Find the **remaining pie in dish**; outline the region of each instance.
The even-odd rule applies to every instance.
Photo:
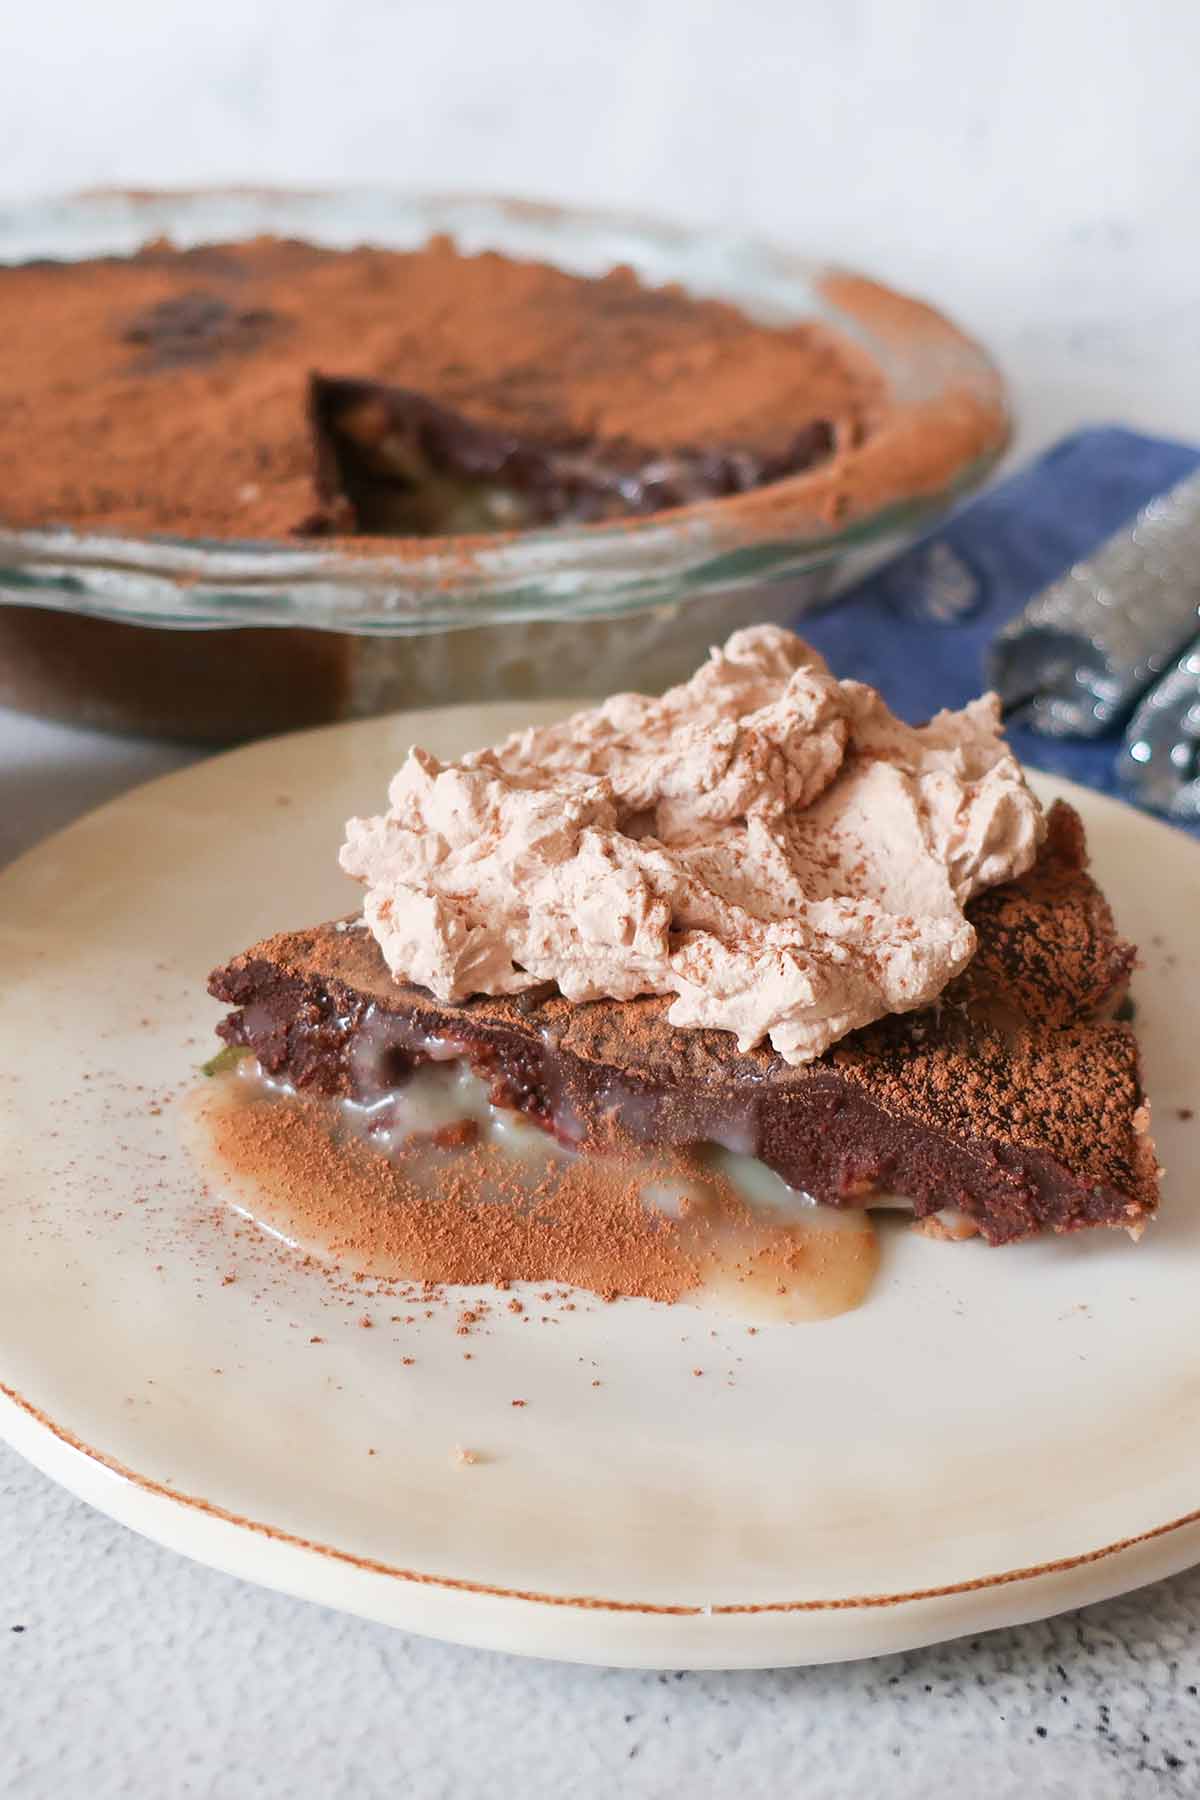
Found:
[[[888,416],[887,383],[876,361],[819,319],[768,327],[729,304],[641,284],[627,268],[593,279],[495,254],[461,255],[447,238],[410,251],[324,249],[305,243],[266,238],[183,250],[158,240],[130,257],[0,268],[0,387],[10,399],[0,418],[0,458],[8,469],[0,516],[9,526],[259,540],[318,534],[395,536],[488,532],[628,517],[728,497],[852,454]],[[980,451],[996,437],[996,396],[964,394],[956,423],[976,412]]]
[[[1006,746],[989,700],[910,729],[862,684],[837,681],[814,652],[786,632],[763,628],[737,634],[690,683],[655,701],[631,695],[448,765],[415,751],[394,782],[387,814],[349,823],[342,863],[366,885],[364,916],[269,937],[214,973],[209,991],[235,1009],[217,1029],[231,1048],[248,1053],[274,1090],[353,1112],[377,1158],[423,1134],[403,1095],[433,1071],[473,1070],[494,1113],[534,1125],[576,1162],[602,1169],[629,1158],[721,1154],[772,1172],[772,1204],[814,1210],[904,1205],[935,1235],[980,1235],[992,1244],[1106,1224],[1138,1233],[1156,1208],[1158,1176],[1134,1033],[1120,1015],[1135,958],[1088,869],[1082,824],[1068,805],[1043,813]],[[423,1129],[443,1160],[446,1207],[473,1199],[454,1170],[478,1123],[441,1099]]]

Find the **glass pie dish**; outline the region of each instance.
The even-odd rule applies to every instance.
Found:
[[[983,351],[934,310],[866,279],[761,243],[622,216],[493,198],[354,191],[229,190],[179,193],[100,193],[0,207],[0,262],[129,253],[151,237],[167,236],[181,246],[275,233],[329,245],[414,248],[435,234],[451,235],[465,252],[490,249],[592,275],[624,263],[649,283],[676,282],[694,294],[726,299],[768,323],[820,318],[883,370],[891,404],[884,423],[856,453],[850,474],[837,460],[735,496],[614,523],[546,527],[479,537],[252,542],[90,535],[50,521],[40,530],[0,528],[0,702],[89,725],[216,742],[403,707],[554,694],[599,695],[624,687],[659,688],[690,673],[708,646],[744,622],[789,620],[826,598],[846,557],[926,521],[982,479],[1005,445],[1008,424],[1001,379]]]

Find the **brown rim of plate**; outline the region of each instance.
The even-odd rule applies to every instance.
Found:
[[[151,1496],[171,1500],[185,1508],[289,1547],[312,1553],[368,1573],[421,1586],[554,1607],[653,1616],[741,1616],[883,1609],[1014,1585],[1048,1575],[1070,1573],[1200,1522],[1200,1508],[1131,1536],[1071,1556],[933,1587],[892,1593],[818,1599],[697,1605],[625,1601],[589,1595],[551,1594],[403,1568],[319,1542],[262,1521],[251,1519],[201,1497],[179,1492],[164,1483],[142,1475],[76,1437],[7,1384],[0,1382],[0,1394],[59,1442]]]

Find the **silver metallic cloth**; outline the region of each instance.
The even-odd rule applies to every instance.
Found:
[[[1126,731],[1118,768],[1120,779],[1131,799],[1182,822],[1200,821],[1200,640],[1199,636],[1138,705]]]
[[[1147,688],[1171,669],[1172,699],[1153,711],[1153,742],[1171,730],[1168,718],[1178,718],[1180,733],[1189,708],[1180,705],[1190,680],[1193,701],[1200,690],[1193,658],[1179,655],[1200,629],[1200,475],[1199,471],[1151,502],[1087,559],[1079,562],[1038,596],[999,634],[990,653],[989,676],[1008,712],[1018,711],[1025,722],[1047,735],[1096,737],[1125,721]],[[1157,749],[1140,767],[1159,766]]]

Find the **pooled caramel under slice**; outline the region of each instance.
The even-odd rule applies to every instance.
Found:
[[[811,1321],[831,1317],[860,1305],[870,1288],[879,1259],[874,1230],[863,1212],[834,1213],[791,1191],[759,1163],[715,1147],[581,1155],[513,1112],[492,1105],[485,1085],[462,1063],[426,1063],[405,1085],[370,1105],[299,1095],[263,1079],[254,1058],[243,1058],[196,1094],[188,1121],[188,1138],[213,1181],[238,1209],[292,1244],[379,1279],[467,1285],[522,1282],[569,1284],[611,1299],[621,1296],[694,1304],[749,1320]]]

